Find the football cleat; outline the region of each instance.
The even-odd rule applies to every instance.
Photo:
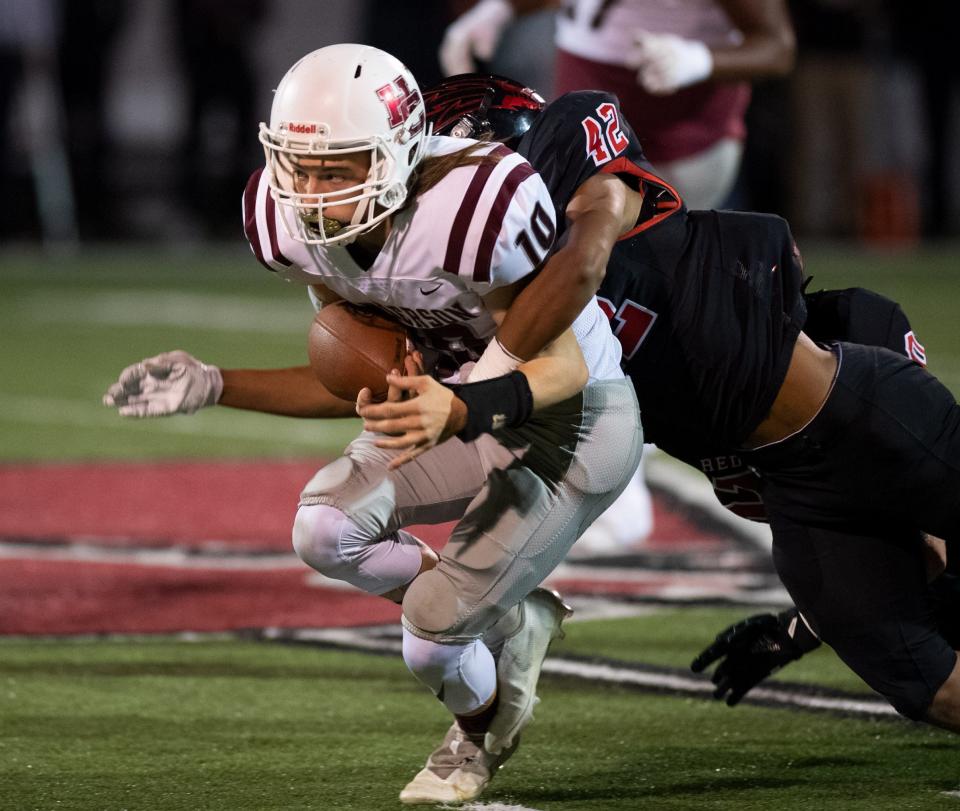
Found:
[[[402,803],[411,805],[422,804],[458,803],[476,799],[489,783],[496,771],[515,751],[516,745],[495,755],[470,740],[455,721],[447,732],[443,742],[429,757],[425,766],[400,793],[399,798]]]
[[[564,636],[561,623],[573,613],[557,592],[543,588],[536,588],[520,603],[523,616],[519,629],[505,640],[497,665],[498,708],[485,737],[484,749],[494,754],[509,750],[516,745],[518,733],[530,722],[537,701],[536,689],[543,661],[553,640]]]

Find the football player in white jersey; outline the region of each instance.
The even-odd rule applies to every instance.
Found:
[[[537,587],[587,526],[614,500],[635,471],[643,447],[636,396],[619,368],[620,349],[599,306],[592,300],[570,331],[522,367],[491,338],[516,292],[544,260],[555,235],[554,209],[544,183],[524,159],[502,146],[428,135],[421,94],[412,75],[391,55],[364,45],[335,45],[310,53],[290,69],[277,88],[269,122],[260,125],[267,165],[252,176],[244,196],[244,227],[255,256],[279,277],[307,285],[317,305],[339,299],[379,308],[406,326],[434,376],[452,384],[467,409],[466,427],[450,440],[415,455],[391,448],[389,438],[365,431],[304,487],[293,527],[293,546],[306,564],[329,576],[403,603],[403,660],[455,717],[443,742],[401,794],[403,803],[459,802],[477,797],[513,749],[532,712],[540,664],[567,610],[557,596]],[[215,403],[289,414],[342,417],[347,410],[300,370],[220,370],[177,351],[126,368],[104,399],[125,415],[150,416],[194,410]],[[402,527],[412,524],[453,521],[459,521],[439,557]],[[470,383],[506,374],[494,393]]]

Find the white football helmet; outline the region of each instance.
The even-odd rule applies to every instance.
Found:
[[[408,193],[407,182],[422,157],[424,141],[428,133],[424,105],[418,85],[409,70],[398,59],[374,47],[356,44],[338,44],[319,49],[303,57],[288,70],[275,92],[269,125],[261,122],[259,138],[265,150],[270,189],[288,234],[303,243],[326,245],[351,242],[360,234],[369,230],[404,204]],[[294,192],[292,165],[299,157],[330,158],[364,151],[370,152],[370,170],[364,183],[334,193],[306,194]],[[352,222],[344,224],[323,215],[325,205],[342,205],[358,203]]]

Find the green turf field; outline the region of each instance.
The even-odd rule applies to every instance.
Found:
[[[186,642],[167,639],[78,641],[0,640],[0,809],[397,809],[396,794],[444,733],[444,715],[396,658],[236,640]],[[124,365],[166,349],[182,348],[219,365],[262,367],[305,363],[305,331],[312,313],[302,291],[276,281],[243,249],[174,254],[143,248],[66,257],[0,253],[0,463],[100,459],[316,457],[336,453],[357,430],[357,422],[319,423],[212,409],[191,417],[127,422],[100,404],[100,396]],[[520,751],[494,783],[485,801],[549,811],[625,809],[941,809],[960,801],[941,793],[960,789],[955,737],[901,721],[873,721],[747,706],[732,709],[700,699],[664,696],[546,676],[538,719]],[[960,392],[960,249],[886,254],[807,248],[805,259],[815,287],[864,284],[901,301],[928,353],[931,370]],[[755,609],[676,608],[642,618],[573,623],[557,652],[683,667],[720,627]],[[820,651],[784,671],[783,678],[857,692],[866,690],[828,651]]]
[[[135,641],[0,641],[0,807],[12,809],[184,809],[347,809],[365,811],[400,808],[395,796],[445,731],[445,716],[434,700],[411,680],[398,658],[256,642],[143,639]],[[697,699],[643,694],[626,689],[546,676],[541,683],[542,704],[521,748],[491,786],[483,801],[546,811],[633,811],[637,809],[949,809],[951,800],[941,794],[960,788],[954,739],[946,733],[898,721],[872,721],[746,706],[734,709]],[[661,642],[646,623],[617,622],[614,635],[631,637],[634,649],[651,651]],[[571,636],[602,638],[606,629],[571,625]],[[694,632],[685,619],[673,617],[670,626],[686,637]]]

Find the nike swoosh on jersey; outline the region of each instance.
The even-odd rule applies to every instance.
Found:
[[[426,291],[422,286],[419,289],[422,295],[429,295],[439,290],[443,286],[442,281],[434,287]]]

